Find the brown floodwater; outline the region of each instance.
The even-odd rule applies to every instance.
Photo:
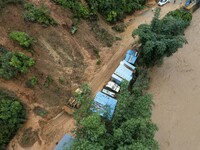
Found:
[[[185,33],[188,43],[181,48],[172,56],[168,58],[165,58],[164,63],[159,67],[153,67],[151,74],[151,82],[149,91],[154,97],[154,101],[155,105],[153,109],[153,114],[152,118],[154,122],[159,126],[159,130],[156,134],[156,138],[160,145],[160,150],[200,150],[200,8],[193,15],[193,19],[191,24],[188,28]]]

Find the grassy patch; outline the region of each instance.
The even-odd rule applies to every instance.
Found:
[[[41,107],[38,106],[33,109],[35,110],[33,110],[36,115],[43,117],[48,114],[48,111],[45,109]]]
[[[46,79],[44,83],[44,87],[47,88],[49,87],[50,83],[54,82],[53,81],[52,77],[49,75],[46,77]]]
[[[106,29],[99,27],[99,25],[94,25],[92,28],[92,30],[95,34],[97,39],[105,44],[106,46],[111,47],[112,47],[113,43],[118,40],[120,40],[120,38],[114,36],[109,33]]]
[[[112,27],[113,30],[120,33],[123,32],[124,32],[127,27],[128,26],[123,23],[119,23],[121,24],[117,24]]]
[[[26,128],[28,129],[24,129],[23,134],[20,140],[20,145],[23,147],[31,147],[36,141],[37,143],[38,138],[39,140],[38,133],[37,131],[32,131],[32,128]]]

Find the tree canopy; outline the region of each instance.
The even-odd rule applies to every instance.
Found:
[[[17,131],[25,121],[25,110],[23,106],[17,99],[13,97],[8,95],[8,94],[1,90],[0,91],[0,129],[0,149],[5,149],[5,147],[8,143],[10,139],[14,136]]]
[[[172,12],[169,12],[164,18],[160,19],[159,20],[160,8],[156,9],[154,17],[150,25],[146,24],[143,24],[138,27],[138,29],[134,30],[132,36],[138,35],[142,44],[141,49],[141,56],[140,56],[144,62],[144,64],[148,67],[152,66],[158,62],[163,59],[164,56],[169,56],[173,54],[178,48],[182,47],[184,43],[187,43],[186,39],[183,37],[184,31],[188,25],[189,25],[192,18],[191,13],[184,10],[176,10]]]
[[[138,78],[133,89],[130,91],[128,91],[128,83],[123,83],[121,86],[121,91],[118,97],[118,102],[113,119],[110,121],[105,118],[101,118],[97,113],[92,113],[90,108],[93,106],[93,102],[90,98],[89,90],[84,94],[78,94],[77,100],[81,101],[81,108],[75,111],[76,125],[76,138],[74,143],[71,149],[78,150],[85,149],[108,150],[125,150],[129,149],[136,148],[143,150],[147,149],[150,150],[158,150],[158,143],[154,139],[154,135],[157,130],[156,126],[150,119],[151,116],[152,104],[153,106],[152,97],[148,94],[142,90],[148,85],[144,85],[141,89],[140,85],[146,82],[148,77],[142,71],[141,78]],[[83,87],[88,89],[88,86]]]
[[[18,77],[19,74],[23,73],[27,73],[31,67],[35,64],[35,61],[31,58],[25,55],[24,53],[20,52],[10,52],[6,50],[6,49],[1,46],[0,47],[0,77],[2,77],[6,79],[10,79],[13,78]]]

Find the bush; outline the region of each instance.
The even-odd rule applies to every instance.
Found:
[[[15,135],[17,131],[25,121],[25,110],[23,106],[17,99],[13,97],[8,95],[8,94],[1,90],[0,91],[0,129],[0,149],[6,149],[6,145],[8,144],[10,139]]]
[[[50,83],[54,82],[53,81],[52,77],[49,75],[46,77],[46,79],[43,85],[45,88],[48,88]]]
[[[53,2],[64,7],[64,8],[69,9],[74,13],[74,17],[79,18],[88,18],[89,16],[89,12],[88,8],[83,5],[80,0],[52,0]]]
[[[19,52],[9,52],[2,54],[0,57],[0,77],[2,77],[6,79],[10,79],[13,78],[18,77],[19,74],[24,73],[24,74],[28,72],[30,67],[34,65],[35,63],[35,61],[31,58],[27,56],[23,53]]]
[[[118,24],[112,27],[112,29],[116,31],[122,33],[120,32],[124,32],[126,27],[128,27],[123,23],[119,23],[121,24]]]
[[[34,39],[24,32],[14,31],[16,32],[11,32],[10,34],[10,38],[13,40],[18,42],[21,46],[26,48],[30,48],[35,41]]]
[[[46,6],[42,5],[41,5],[38,7],[37,7],[33,4],[29,3],[24,5],[26,11],[24,12],[23,16],[25,21],[35,22],[33,23],[37,22],[41,24],[48,25],[46,26],[51,25],[56,25],[56,23],[49,15],[50,12],[49,11]]]
[[[33,76],[33,77],[27,80],[26,85],[28,88],[34,88],[35,86],[38,82],[38,81],[37,77]]]
[[[92,28],[92,30],[95,34],[97,39],[103,42],[106,46],[111,47],[112,47],[113,43],[118,40],[119,40],[119,38],[112,35],[105,29],[104,28],[100,28],[99,25],[94,25]]]

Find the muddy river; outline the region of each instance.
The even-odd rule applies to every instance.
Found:
[[[191,24],[188,28],[185,33],[188,43],[178,50],[179,51],[170,57],[165,59],[163,64],[159,67],[153,67],[151,74],[151,82],[149,91],[154,97],[155,105],[153,109],[153,115],[152,120],[159,126],[159,130],[156,134],[156,138],[160,145],[160,150],[200,150],[200,8],[193,15],[193,19]]]

